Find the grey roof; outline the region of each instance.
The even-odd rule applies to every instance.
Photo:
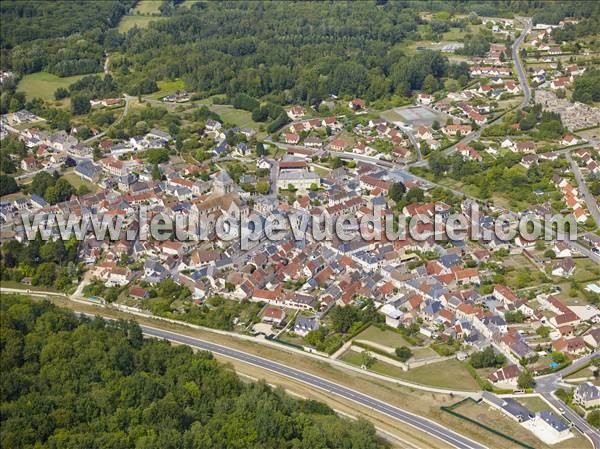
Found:
[[[579,385],[576,390],[577,395],[581,397],[585,401],[597,400],[600,399],[600,388],[594,385],[590,382],[586,382]]]
[[[569,428],[569,425],[560,418],[550,411],[542,411],[538,414],[544,421],[552,427],[559,432],[563,431]]]

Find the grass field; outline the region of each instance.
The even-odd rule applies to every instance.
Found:
[[[382,330],[375,326],[371,326],[359,334],[355,339],[369,341],[392,348],[403,346],[412,346],[398,333],[387,330]]]
[[[527,397],[519,398],[518,401],[519,402],[526,407],[531,411],[535,413],[538,412],[551,409],[547,402],[540,397],[534,396],[536,397]]]
[[[69,172],[62,176],[66,180],[77,189],[82,186],[86,186],[91,192],[95,192],[98,188],[98,186],[88,181],[84,180],[77,175],[73,172]]]
[[[214,105],[209,108],[219,114],[224,122],[233,124],[239,127],[248,127],[258,129],[261,124],[252,120],[251,113],[244,110],[236,109],[229,105]],[[258,137],[264,136],[266,134],[258,132]]]
[[[185,84],[183,80],[179,79],[173,80],[163,80],[157,81],[159,91],[156,92],[149,95],[144,96],[144,98],[154,99],[158,100],[168,95],[173,94],[178,90],[182,90],[185,88]]]
[[[150,22],[164,19],[164,17],[150,16],[144,16],[141,15],[137,16],[123,16],[117,28],[120,33],[125,33],[135,26],[139,28],[143,28],[147,27]]]
[[[145,28],[151,21],[162,20],[166,17],[160,17],[160,13],[159,8],[161,4],[161,1],[153,0],[143,0],[138,2],[132,14],[123,16],[117,28],[119,32],[125,33],[134,27]]]
[[[404,371],[400,368],[380,361],[375,362],[370,369],[375,372],[408,381],[423,385],[462,390],[471,390],[476,391],[479,387],[473,378],[461,363],[454,359],[444,361]],[[340,359],[354,365],[360,366],[362,362],[362,355],[355,351],[349,350]]]
[[[53,100],[56,89],[60,87],[67,88],[72,84],[87,75],[79,75],[62,78],[50,73],[44,72],[39,72],[26,75],[22,78],[17,87],[17,91],[24,92],[29,100],[30,99],[38,97],[44,100]]]

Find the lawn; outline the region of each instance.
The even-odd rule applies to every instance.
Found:
[[[550,407],[546,401],[540,397],[536,396],[531,397],[523,397],[518,399],[518,403],[519,402],[526,407],[531,411],[535,413],[550,409]]]
[[[24,76],[18,84],[17,91],[21,91],[25,93],[28,99],[38,97],[44,100],[53,100],[56,89],[60,87],[67,88],[74,83],[86,75],[79,75],[62,78],[50,73],[44,72],[38,72],[30,74]]]
[[[81,178],[73,172],[68,172],[61,177],[66,180],[77,189],[82,186],[86,186],[90,192],[95,192],[98,188],[98,186],[92,183]]]
[[[218,113],[224,122],[232,124],[238,127],[248,127],[258,129],[261,124],[252,120],[252,114],[247,111],[234,108],[229,105],[213,105],[209,107],[214,112]],[[258,133],[258,137],[265,134],[263,133]]]
[[[475,391],[479,389],[478,385],[463,365],[462,363],[454,359],[444,361],[404,371],[400,368],[383,362],[377,361],[372,365],[370,369],[375,372],[422,385],[453,389]],[[362,362],[362,355],[358,352],[350,350],[343,354],[341,360],[354,365],[360,366]]]
[[[411,346],[399,333],[389,330],[382,330],[377,327],[372,325],[355,337],[356,340],[371,342],[393,348],[404,346]]]
[[[145,96],[145,98],[156,99],[160,99],[168,95],[173,94],[177,91],[185,89],[185,82],[178,78],[174,80],[163,80],[157,81],[159,91],[153,93]]]

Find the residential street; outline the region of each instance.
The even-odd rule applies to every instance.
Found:
[[[588,188],[585,180],[578,165],[575,160],[571,157],[570,151],[566,151],[565,155],[570,164],[575,177],[578,184],[578,189],[585,201],[588,209],[593,218],[597,225],[600,225],[600,211],[597,202],[595,198],[591,193]]]

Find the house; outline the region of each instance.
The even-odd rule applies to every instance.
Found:
[[[310,332],[319,329],[319,322],[317,316],[313,316],[307,317],[309,316],[298,315],[294,324],[293,332],[301,336],[306,336]]]
[[[146,299],[150,296],[147,290],[141,287],[131,287],[129,291],[129,296],[135,299]]]
[[[300,140],[300,136],[298,134],[292,133],[284,133],[283,138],[284,142],[288,144],[298,144]]]
[[[552,342],[553,349],[556,351],[565,352],[574,355],[585,353],[587,349],[585,342],[582,337],[575,337],[569,339],[561,338]]]
[[[349,108],[355,111],[363,111],[366,109],[366,105],[364,100],[360,99],[354,99],[349,102]]]
[[[340,152],[344,151],[347,147],[348,146],[347,142],[342,139],[338,138],[336,138],[331,142],[330,146],[331,150]]]
[[[429,140],[433,139],[433,135],[430,130],[426,127],[425,126],[421,126],[417,129],[416,136],[417,138],[423,140]]]
[[[205,129],[208,131],[216,132],[220,130],[222,128],[222,124],[221,123],[217,121],[212,119],[208,119],[205,124]]]
[[[596,386],[590,382],[586,382],[577,386],[573,394],[573,402],[580,405],[586,409],[600,406],[600,388]]]
[[[385,315],[386,325],[394,328],[398,328],[402,322],[402,319],[404,315],[402,311],[399,310],[391,304],[386,304],[381,308],[381,312]]]
[[[564,89],[570,85],[572,80],[572,77],[560,77],[560,78],[552,80],[550,84],[550,89],[555,90]]]
[[[512,386],[516,386],[518,377],[520,373],[518,366],[514,364],[501,368],[492,373],[488,376],[488,380],[494,384],[500,384],[498,383],[506,384]]]
[[[464,159],[474,161],[481,162],[483,159],[481,155],[476,150],[469,146],[461,143],[457,146],[459,153]]]
[[[272,305],[268,305],[264,310],[262,316],[262,321],[266,323],[270,323],[278,326],[285,320],[286,314],[285,310],[281,307],[276,306]]]
[[[31,171],[35,170],[38,166],[37,162],[33,156],[28,156],[24,158],[23,158],[21,162],[21,167],[23,171]]]
[[[556,262],[552,269],[552,275],[560,277],[568,277],[572,276],[575,270],[575,263],[571,257],[566,257]]]
[[[566,146],[576,145],[580,142],[579,141],[576,137],[571,134],[568,134],[564,136],[561,141],[561,145]]]
[[[84,160],[75,167],[74,172],[81,178],[93,183],[96,183],[99,179],[102,171],[101,167],[100,167],[89,160]]]
[[[513,81],[509,81],[505,83],[504,88],[507,92],[514,95],[518,94],[520,90],[519,85],[513,82]]]
[[[426,93],[419,93],[417,96],[417,102],[421,104],[427,105],[431,105],[433,103],[434,99],[435,98],[431,95]]]
[[[470,133],[472,129],[471,125],[465,124],[451,124],[442,128],[442,132],[446,135],[451,137],[460,136],[465,136]]]
[[[492,293],[493,297],[498,300],[502,302],[505,306],[516,302],[519,298],[511,289],[504,285],[500,284],[496,284]]]
[[[299,106],[295,106],[286,112],[288,116],[291,120],[297,120],[303,117],[306,113],[305,109],[303,107]]]

